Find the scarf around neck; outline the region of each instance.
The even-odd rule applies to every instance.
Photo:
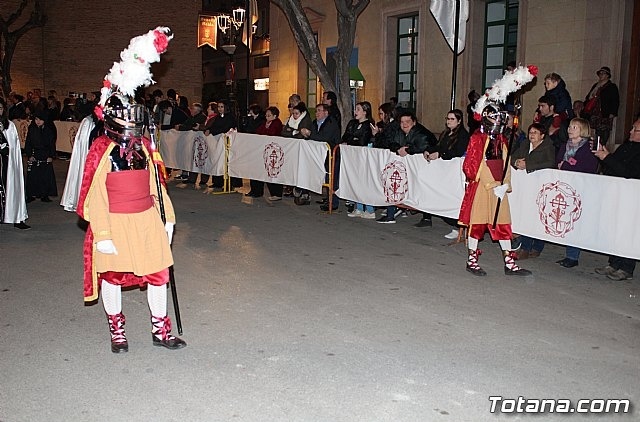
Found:
[[[589,139],[587,138],[581,138],[580,142],[576,145],[572,144],[571,140],[570,140],[566,143],[566,147],[565,152],[563,159],[564,161],[568,161],[568,159],[574,157],[578,149],[584,145]]]
[[[301,113],[299,119],[295,119],[292,114],[288,120],[287,125],[291,128],[295,130],[298,130],[299,125],[302,120],[307,114],[306,110],[305,112]]]

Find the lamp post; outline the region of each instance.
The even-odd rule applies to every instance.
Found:
[[[229,88],[228,95],[232,108],[237,109],[237,102],[235,98],[235,65],[234,61],[236,49],[236,38],[238,34],[242,34],[242,28],[245,23],[246,8],[240,7],[236,7],[231,14],[221,13],[216,16],[218,27],[222,33],[222,43],[221,48],[229,57],[229,61],[226,66],[225,71],[225,76],[226,84]]]

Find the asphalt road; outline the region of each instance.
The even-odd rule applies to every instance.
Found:
[[[344,208],[332,215],[320,212],[317,205],[296,206],[291,199],[271,203],[264,198],[249,200],[240,194],[204,195],[199,191],[178,189],[169,185],[178,219],[173,248],[186,349],[175,351],[152,347],[146,293],[136,289],[122,294],[130,352],[118,355],[110,353],[108,328],[102,305],[84,306],[82,298],[82,231],[76,215],[63,211],[58,202],[29,204],[30,232],[0,225],[0,422],[79,421],[469,421],[638,420],[640,413],[640,290],[638,281],[614,282],[594,273],[593,268],[607,263],[604,255],[583,252],[578,268],[565,269],[554,263],[563,256],[564,248],[548,244],[541,257],[521,262],[534,275],[524,278],[503,276],[499,246],[485,239],[480,263],[489,275],[477,278],[465,271],[466,252],[462,244],[451,245],[442,237],[450,230],[438,217],[431,228],[413,228],[420,215],[399,219],[396,225],[383,225],[371,220],[347,218]],[[532,399],[599,399],[630,399],[632,413],[617,415],[490,413],[490,396]],[[68,163],[55,161],[61,194]],[[509,411],[512,402],[504,401],[496,406]]]

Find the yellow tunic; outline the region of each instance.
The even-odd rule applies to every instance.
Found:
[[[93,252],[94,274],[108,271],[131,272],[139,276],[155,273],[173,265],[173,259],[166,231],[160,216],[155,178],[155,167],[149,162],[149,181],[151,194],[154,198],[154,206],[145,211],[127,214],[109,212],[109,204],[106,186],[107,175],[111,170],[109,155],[115,144],[112,144],[107,150],[100,161],[84,204],[84,211],[85,219],[90,223],[94,236]],[[162,188],[166,222],[175,223],[175,216],[173,206],[164,186]],[[112,239],[118,254],[104,254],[97,251],[95,245],[99,240]],[[147,149],[143,146],[146,156],[151,157]]]

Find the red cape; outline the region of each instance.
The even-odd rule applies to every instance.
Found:
[[[469,226],[470,222],[472,206],[478,186],[479,172],[481,163],[483,162],[486,151],[489,144],[489,136],[477,129],[470,138],[465,158],[463,164],[463,171],[467,180],[467,186],[465,190],[465,194],[460,208],[459,221],[461,225]],[[500,134],[497,140],[504,145],[507,141],[505,136]]]

